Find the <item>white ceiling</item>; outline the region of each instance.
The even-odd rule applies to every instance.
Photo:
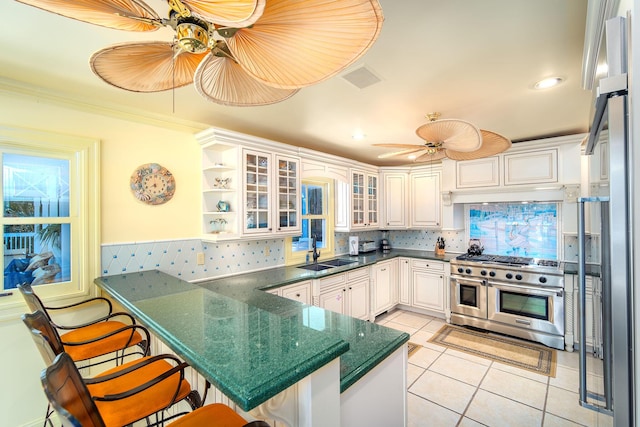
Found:
[[[421,144],[414,130],[426,121],[426,113],[437,111],[445,118],[463,119],[517,141],[584,132],[588,131],[592,102],[591,94],[581,88],[581,70],[587,0],[380,0],[385,19],[380,37],[369,51],[355,64],[336,77],[303,90],[284,102],[264,107],[225,107],[203,100],[192,85],[172,91],[152,94],[132,93],[111,87],[92,74],[87,61],[93,52],[113,43],[143,40],[172,40],[172,32],[166,28],[150,33],[129,33],[79,22],[12,1],[2,0],[0,10],[4,18],[0,31],[0,79],[33,85],[44,91],[104,106],[122,106],[148,114],[162,114],[177,120],[201,123],[205,126],[221,127],[335,154],[377,165],[408,164],[409,160],[376,158],[380,154],[394,150],[370,146],[375,143]],[[341,77],[364,65],[382,81],[360,90]],[[535,82],[548,76],[561,76],[566,80],[560,87],[539,91],[531,89]],[[164,0],[146,0],[162,17],[169,10]],[[350,136],[358,129],[365,133],[366,139],[355,142]],[[327,44],[330,49],[331,30],[327,28]]]

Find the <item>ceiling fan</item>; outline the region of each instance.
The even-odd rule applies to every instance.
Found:
[[[272,104],[289,98],[301,88],[329,79],[360,58],[371,46],[379,35],[383,20],[382,10],[377,0],[343,0],[339,1],[313,0],[168,0],[168,18],[160,18],[155,10],[140,0],[16,0],[22,3],[77,20],[110,28],[132,31],[152,31],[168,26],[176,32],[172,41],[136,42],[113,45],[94,53],[89,60],[92,71],[105,82],[122,89],[138,92],[157,92],[181,87],[193,83],[200,95],[206,99],[223,105],[252,106]]]
[[[446,119],[438,120],[440,113],[434,112],[427,115],[429,122],[417,128],[415,133],[426,142],[420,145],[410,144],[373,144],[374,146],[396,148],[401,150],[380,155],[379,158],[386,158],[398,156],[407,156],[415,162],[432,161],[440,160],[446,157],[455,160],[470,160],[493,156],[510,148],[512,144],[510,140],[505,137],[494,132],[480,129],[468,122],[456,119]]]

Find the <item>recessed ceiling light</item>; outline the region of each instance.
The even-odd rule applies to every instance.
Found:
[[[534,89],[545,89],[553,87],[558,85],[563,82],[563,78],[559,77],[550,77],[539,81],[534,85]]]
[[[359,131],[355,131],[352,135],[352,139],[357,140],[361,140],[365,139],[366,136],[362,131],[358,130]]]
[[[417,155],[415,154],[410,154],[412,155],[408,155],[407,157],[412,160],[417,158]]]

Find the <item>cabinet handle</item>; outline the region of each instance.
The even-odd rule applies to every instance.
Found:
[[[386,271],[386,268],[382,269],[379,271]]]

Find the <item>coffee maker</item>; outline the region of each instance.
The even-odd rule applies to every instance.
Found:
[[[381,244],[381,250],[383,253],[387,253],[391,251],[391,247],[389,239],[387,237],[387,232],[383,231],[382,235]]]

